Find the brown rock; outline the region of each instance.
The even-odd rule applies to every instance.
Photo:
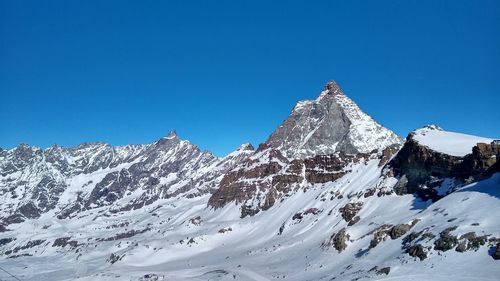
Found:
[[[353,203],[349,203],[347,204],[343,207],[339,209],[340,213],[341,213],[342,217],[346,222],[350,223],[361,209],[363,205],[363,203],[361,202],[357,202]]]
[[[421,260],[423,260],[427,258],[427,253],[422,245],[418,244],[417,244],[409,247],[406,251],[409,255],[413,257],[417,257]]]
[[[404,224],[400,224],[391,228],[390,232],[390,236],[393,240],[403,236],[404,235],[411,229],[410,225]]]
[[[350,237],[351,236],[347,233],[345,228],[343,228],[337,233],[332,234],[329,239],[324,241],[321,246],[323,247],[321,248],[328,248],[332,246],[340,253],[341,252],[347,248],[347,243]]]

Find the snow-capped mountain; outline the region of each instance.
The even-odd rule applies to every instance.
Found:
[[[85,143],[73,148],[65,148],[54,146],[44,150],[24,144],[13,149],[0,152],[0,183],[2,187],[2,198],[1,215],[4,220],[4,224],[10,221],[21,221],[25,218],[38,218],[42,213],[55,208],[58,203],[63,203],[60,200],[66,190],[71,187],[73,179],[78,180],[78,175],[84,175],[87,181],[83,183],[78,182],[78,192],[84,192],[86,188],[92,184],[93,175],[100,175],[102,170],[118,170],[134,160],[147,146],[134,146],[112,147],[103,143]],[[73,197],[76,193],[68,197]],[[87,182],[92,182],[86,185]]]
[[[1,280],[64,280],[380,280],[496,280],[500,274],[500,224],[496,216],[500,211],[500,144],[490,139],[449,132],[432,125],[411,132],[404,141],[367,115],[332,82],[328,82],[316,100],[299,102],[285,121],[256,150],[249,144],[244,144],[224,158],[218,158],[170,132],[167,136],[151,144],[116,147],[101,143],[88,143],[72,148],[52,147],[44,150],[26,145],[0,151],[0,253]]]
[[[334,81],[329,81],[325,86],[319,97],[315,100],[302,101],[297,104],[290,115],[269,138],[266,143],[269,147],[279,150],[287,157],[292,159],[309,157],[324,154],[332,154],[336,152],[354,153],[369,153],[375,150],[382,150],[388,146],[401,143],[401,139],[391,131],[383,127],[362,111],[351,99],[346,96]]]
[[[445,131],[437,125],[429,125],[417,130],[412,133],[412,138],[420,144],[438,152],[453,156],[462,157],[470,153],[470,148],[475,146],[478,143],[491,143],[493,139],[486,138],[458,133]]]
[[[238,163],[246,154],[245,146],[223,159],[219,159],[209,152],[203,152],[196,146],[179,138],[173,130],[165,137],[149,145],[142,145],[115,147],[102,143],[86,143],[74,148],[64,148],[56,146],[43,150],[23,144],[13,149],[2,151],[0,158],[0,183],[3,187],[1,195],[3,202],[9,202],[0,206],[3,226],[11,222],[20,222],[26,219],[35,219],[45,212],[52,211],[61,219],[76,215],[80,211],[107,206],[115,211],[141,208],[161,198],[175,197],[179,195],[188,197],[210,192],[216,186],[218,178],[232,165]]]
[[[289,116],[276,130],[265,143],[261,144],[256,152],[231,171],[225,175],[218,188],[208,202],[211,207],[219,208],[231,202],[242,203],[241,216],[254,215],[261,210],[265,210],[273,206],[276,201],[300,189],[306,184],[315,184],[333,181],[350,172],[352,164],[361,161],[380,157],[385,149],[389,147],[399,147],[403,141],[391,131],[383,127],[363,112],[359,108],[352,100],[345,96],[338,85],[334,81],[329,81],[315,101],[302,101],[297,104]]]

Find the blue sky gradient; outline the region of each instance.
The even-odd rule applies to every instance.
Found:
[[[316,98],[327,80],[334,79],[361,108],[385,126],[402,136],[414,129],[430,123],[435,123],[448,130],[496,138],[500,138],[500,1],[186,1],[0,1],[0,147],[11,148],[22,142],[44,147],[54,144],[73,146],[84,141],[103,141],[116,145],[153,142],[174,128],[181,137],[222,156],[246,141],[258,145],[285,119],[298,100]]]

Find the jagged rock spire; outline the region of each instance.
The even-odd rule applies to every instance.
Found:
[[[169,132],[165,138],[167,139],[171,139],[178,138],[178,136],[175,130],[173,130],[169,131]]]
[[[338,84],[333,80],[329,80],[324,87],[324,91],[328,92],[330,94],[343,94],[343,93]]]
[[[156,142],[157,145],[170,145],[176,143],[178,143],[180,140],[175,130],[171,130],[167,135]]]

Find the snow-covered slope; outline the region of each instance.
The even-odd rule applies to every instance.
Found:
[[[414,139],[422,145],[426,146],[435,151],[454,156],[464,156],[467,154],[471,153],[473,147],[478,143],[491,143],[493,139],[486,138],[446,131],[435,125],[430,125],[414,131]]]
[[[0,152],[0,267],[22,280],[363,280],[497,280],[500,275],[500,222],[496,219],[500,209],[500,145],[491,144],[488,139],[473,138],[432,128],[426,128],[412,132],[400,149],[401,140],[364,113],[332,83],[328,83],[318,100],[299,103],[285,122],[256,150],[249,144],[244,144],[224,158],[218,158],[171,133],[156,142],[146,145],[115,147],[100,143],[83,144],[75,148],[54,147],[44,150],[24,145]],[[0,280],[16,280],[4,271],[0,271]]]
[[[183,200],[163,199],[139,210],[116,213],[83,211],[76,220],[59,220],[46,216],[14,226],[17,239],[6,245],[16,255],[34,255],[1,260],[0,265],[24,280],[136,280],[147,275],[165,277],[159,280],[271,280],[277,279],[294,280],[349,280],[360,278],[379,280],[386,277],[385,273],[388,269],[391,280],[494,280],[500,273],[497,261],[489,255],[500,235],[500,227],[494,214],[500,212],[500,201],[497,190],[500,184],[500,174],[482,182],[467,186],[435,203],[421,201],[411,195],[399,196],[385,192],[379,197],[378,192],[390,190],[392,179],[380,179],[381,167],[373,160],[355,166],[352,173],[335,182],[311,186],[304,192],[294,194],[281,203],[252,217],[240,219],[235,205],[214,211],[206,209],[207,196]],[[436,242],[446,230],[460,243],[469,241],[462,235],[473,232],[475,237],[487,235],[484,245],[478,239],[477,250],[472,247],[464,252],[458,252],[453,248],[446,251],[434,249]],[[348,203],[362,206],[356,214],[361,219],[352,226],[344,217]],[[426,258],[413,257],[404,251],[415,245],[422,245]],[[404,243],[411,232],[418,236],[412,242]],[[369,187],[378,188],[374,195]],[[335,237],[340,232],[347,236]],[[393,230],[396,225],[403,230]],[[465,263],[468,270],[462,271]]]

